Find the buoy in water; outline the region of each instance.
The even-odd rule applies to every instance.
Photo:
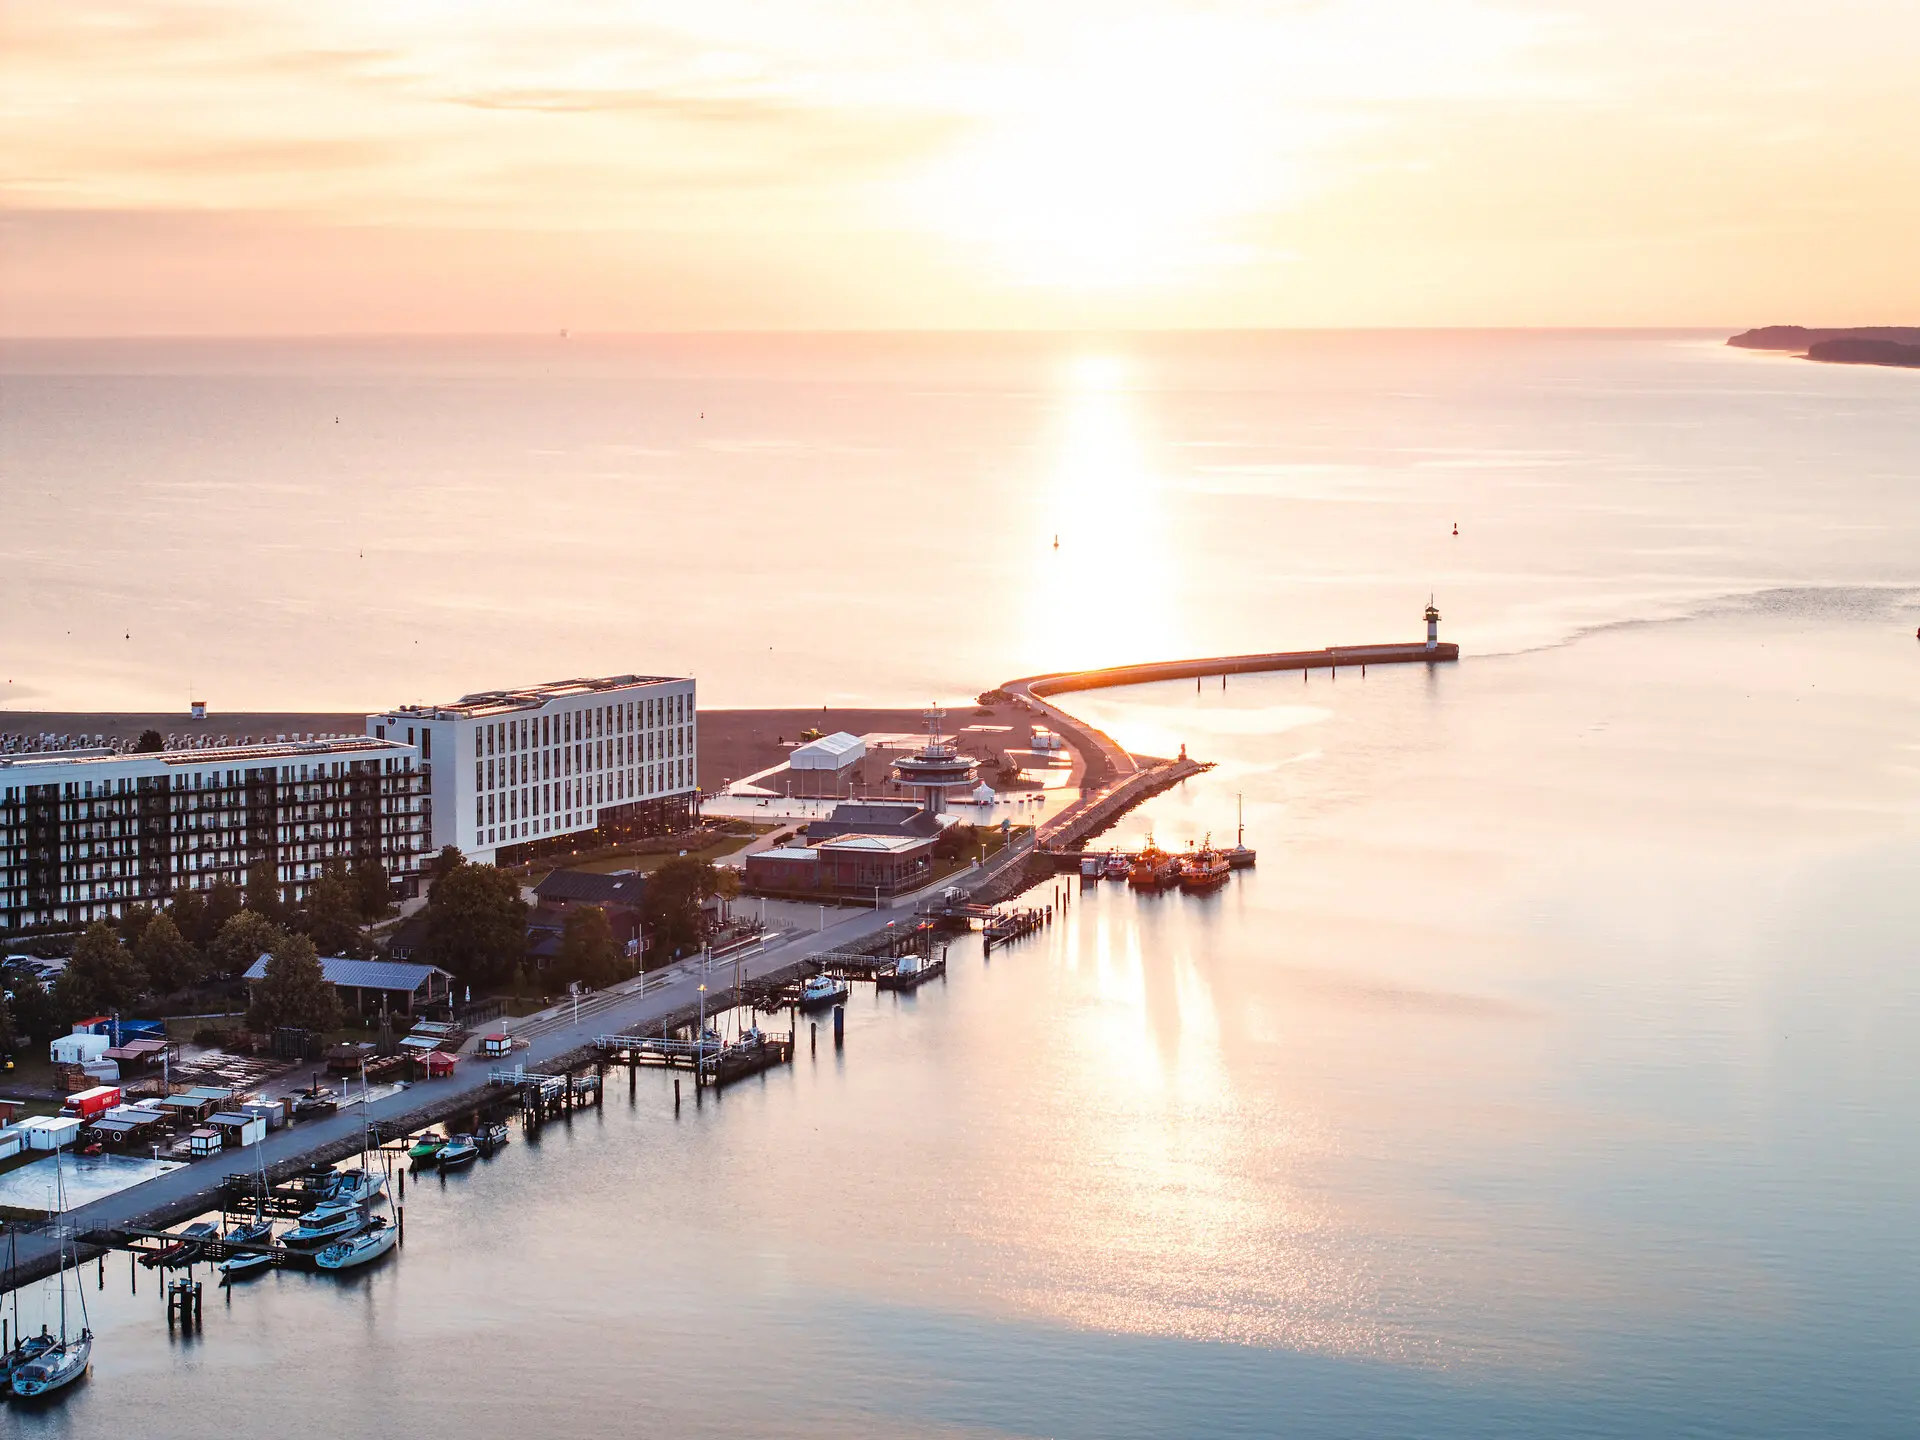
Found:
[[[1458,523],[1454,522],[1452,529],[1452,534],[1457,537],[1459,533]]]

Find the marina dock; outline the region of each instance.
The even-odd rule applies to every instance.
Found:
[[[897,910],[853,910],[819,933],[799,933],[728,959],[734,986],[717,984],[722,969],[691,958],[546,1013],[516,1032],[529,1041],[512,1072],[489,1071],[472,1059],[447,1078],[426,1080],[271,1133],[258,1146],[219,1154],[137,1183],[43,1222],[19,1225],[16,1287],[55,1273],[62,1235],[76,1240],[88,1258],[110,1249],[176,1244],[168,1228],[193,1217],[228,1209],[242,1189],[250,1196],[260,1169],[274,1187],[313,1167],[332,1165],[362,1150],[368,1130],[390,1140],[450,1120],[497,1112],[504,1102],[525,1107],[532,1123],[569,1116],[582,1105],[603,1103],[605,1070],[611,1064],[627,1064],[632,1085],[643,1065],[684,1066],[719,1085],[793,1060],[797,1030],[763,1035],[731,1053],[681,1038],[685,1056],[672,1050],[673,1034],[736,1004],[785,1008],[789,988],[807,973],[834,973],[905,991],[945,972],[944,953],[936,955],[921,923],[939,918],[928,912],[903,931]],[[1142,761],[1043,698],[1054,694],[1191,677],[1456,660],[1457,646],[1427,644],[1346,647],[1180,661],[1030,677],[1002,687],[1050,722],[1083,756],[1086,781],[1081,798],[1042,826],[1039,847],[1011,847],[959,886],[967,892],[950,920],[987,929],[990,943],[1001,944],[1049,924],[1051,907],[1007,914],[982,902],[1008,898],[1053,873],[1056,859],[1042,848],[1077,851],[1085,839],[1149,796],[1207,768],[1197,760]],[[902,966],[902,934],[913,937],[915,965]]]

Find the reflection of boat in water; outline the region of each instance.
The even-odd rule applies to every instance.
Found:
[[[459,1167],[473,1162],[479,1156],[479,1148],[473,1136],[468,1134],[459,1134],[450,1138],[439,1154],[440,1168],[445,1170]]]
[[[382,1216],[372,1220],[365,1232],[326,1247],[315,1256],[315,1263],[321,1269],[337,1271],[364,1265],[389,1253],[397,1242],[397,1229]]]
[[[798,1009],[804,1012],[820,1010],[845,1001],[850,996],[850,986],[847,981],[826,975],[809,976],[803,983]]]

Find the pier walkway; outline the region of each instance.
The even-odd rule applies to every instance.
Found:
[[[1081,799],[1052,817],[1040,828],[1042,844],[1086,830],[1096,811],[1138,802],[1125,792],[1140,791],[1139,798],[1200,768],[1183,761],[1192,768],[1176,776],[1163,772],[1148,780],[1149,769],[1110,737],[1045,699],[1052,695],[1182,679],[1311,669],[1364,668],[1369,665],[1454,662],[1460,657],[1457,643],[1410,643],[1330,647],[1308,651],[1264,653],[1155,662],[1039,675],[1008,681],[999,687],[1048,720],[1068,744],[1081,751],[1087,772]]]

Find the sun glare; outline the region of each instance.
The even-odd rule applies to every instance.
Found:
[[[924,200],[936,228],[958,242],[987,247],[1007,273],[1022,283],[1091,288],[1139,285],[1174,279],[1196,267],[1231,261],[1237,252],[1229,222],[1248,201],[1254,177],[1253,127],[1233,86],[1220,84],[1219,68],[1163,27],[1136,25],[1089,47],[1063,67],[1004,74],[996,85],[994,117],[928,178]]]

